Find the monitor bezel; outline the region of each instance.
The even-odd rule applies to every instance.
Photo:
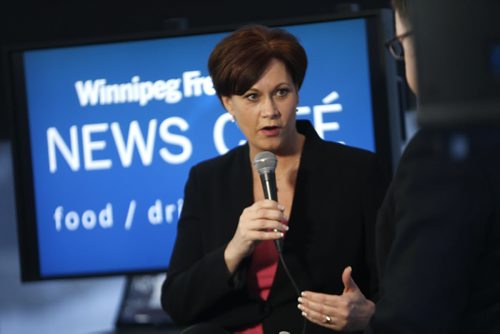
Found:
[[[21,272],[21,281],[26,282],[74,278],[153,274],[164,272],[167,268],[160,268],[153,270],[116,271],[93,273],[42,276],[40,269],[33,177],[28,114],[22,57],[23,53],[28,51],[76,46],[94,45],[179,37],[226,32],[236,29],[243,24],[213,26],[175,31],[166,31],[146,33],[124,34],[96,38],[28,43],[21,45],[9,45],[5,53],[7,70],[6,82],[11,129],[11,137],[17,219],[17,227]],[[365,18],[367,23],[370,76],[372,97],[374,131],[376,151],[389,175],[393,172],[394,167],[399,157],[401,141],[401,117],[398,105],[398,87],[395,62],[384,48],[383,42],[393,35],[393,12],[388,9],[379,9],[347,13],[322,15],[254,22],[272,26],[294,25]]]

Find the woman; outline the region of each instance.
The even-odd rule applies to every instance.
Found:
[[[304,289],[332,294],[341,294],[344,288],[341,277],[345,268],[351,266],[360,290],[369,298],[374,296],[378,285],[374,257],[374,220],[385,190],[374,153],[322,140],[308,121],[296,121],[296,110],[299,100],[299,92],[307,67],[307,57],[304,49],[293,35],[281,29],[272,29],[258,25],[249,25],[241,28],[223,39],[211,53],[208,65],[215,89],[224,107],[232,116],[247,139],[247,144],[236,148],[224,155],[201,163],[192,168],[185,189],[185,202],[178,226],[177,239],[162,292],[162,305],[175,322],[186,325],[205,323],[219,326],[232,333],[277,333],[284,331],[299,333],[307,327],[307,333],[331,333],[331,329],[307,322],[296,305],[300,292]],[[278,202],[265,199],[258,173],[252,165],[255,155],[268,150],[277,156],[276,178]],[[282,254],[286,269],[281,263],[273,242],[283,238]],[[287,277],[287,268],[294,281]]]

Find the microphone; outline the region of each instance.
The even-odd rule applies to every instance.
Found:
[[[277,191],[275,173],[275,169],[277,164],[277,160],[276,156],[272,153],[268,151],[264,151],[257,154],[254,159],[253,163],[255,167],[259,174],[264,193],[265,198],[276,201],[278,200],[277,195]],[[274,241],[279,253],[281,253],[282,247],[281,242],[283,241],[280,239],[273,240]]]

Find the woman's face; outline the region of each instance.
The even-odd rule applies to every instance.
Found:
[[[290,75],[281,61],[274,59],[270,63],[263,75],[249,90],[242,95],[234,95],[229,97],[223,96],[222,101],[227,111],[233,116],[241,130],[247,139],[250,146],[251,154],[254,155],[262,151],[271,151],[277,154],[287,154],[296,146],[297,134],[295,123],[295,114],[298,101],[298,91]]]

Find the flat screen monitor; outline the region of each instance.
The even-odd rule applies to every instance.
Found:
[[[13,154],[20,254],[23,281],[130,274],[158,273],[167,270],[176,234],[176,226],[183,204],[183,191],[190,167],[203,160],[220,155],[246,142],[236,124],[231,122],[216,95],[207,68],[207,59],[215,44],[235,27],[218,28],[136,36],[123,36],[92,41],[76,41],[9,48],[9,81],[13,114]],[[398,151],[397,106],[395,66],[382,43],[392,35],[392,14],[385,9],[346,15],[302,18],[266,24],[285,28],[298,37],[308,53],[309,67],[300,95],[298,119],[309,119],[321,137],[376,152],[390,165]]]
[[[440,1],[414,1],[411,9],[416,47],[419,110],[418,119],[420,126],[443,127],[498,126],[500,122],[500,27],[497,16],[500,11],[500,1],[478,0],[463,0],[459,5],[451,0]]]

